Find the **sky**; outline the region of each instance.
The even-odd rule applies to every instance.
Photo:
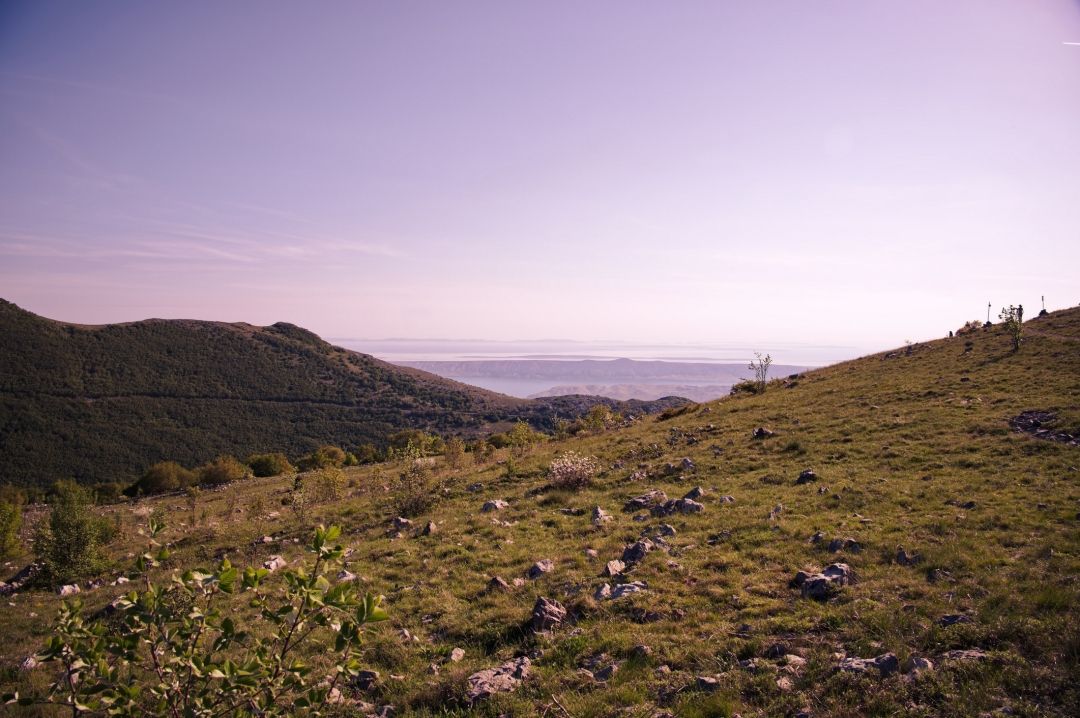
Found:
[[[1076,0],[987,0],[688,2],[281,2],[88,3],[0,1],[0,296],[40,315],[84,324],[157,317],[300,324],[326,337],[608,341],[769,346],[799,343],[879,349],[935,337],[1012,303],[1059,308],[1080,303],[1080,6]]]

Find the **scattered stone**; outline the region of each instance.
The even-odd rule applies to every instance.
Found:
[[[514,587],[518,587],[519,588],[525,586],[525,579],[518,577],[514,578],[512,583]]]
[[[75,595],[81,593],[81,588],[76,584],[62,585],[58,591],[58,592],[61,597],[66,597]]]
[[[586,548],[584,552],[587,558],[595,559],[599,557],[599,554],[597,550],[592,548]]]
[[[818,531],[809,538],[808,542],[812,544],[817,544],[824,540],[825,535],[823,531]]]
[[[601,575],[607,577],[611,577],[613,578],[619,576],[625,570],[626,566],[624,562],[618,559],[614,560],[608,561]]]
[[[509,503],[504,500],[500,499],[495,499],[484,502],[480,512],[487,513],[501,510],[509,507]]]
[[[907,553],[903,546],[898,546],[895,560],[898,565],[905,566],[911,566],[920,562],[922,557],[914,553],[911,554]]]
[[[753,430],[752,434],[752,438],[759,440],[771,437],[775,435],[775,433],[767,428],[763,427],[758,427]]]
[[[269,544],[273,542],[273,537],[269,535],[264,535],[259,541],[259,543],[264,544]]]
[[[951,650],[942,655],[943,660],[958,661],[980,661],[989,659],[989,655],[979,649],[959,649],[957,650]]]
[[[648,539],[642,539],[626,547],[622,555],[621,559],[624,564],[631,565],[638,563],[655,547],[654,543]]]
[[[455,647],[451,652],[449,658],[450,662],[459,662],[464,659],[465,655],[465,651],[459,647]]]
[[[696,464],[688,457],[686,457],[681,460],[681,467],[683,471],[692,471],[696,470]]]
[[[533,579],[538,579],[543,575],[550,572],[554,569],[554,562],[548,559],[545,559],[535,562],[532,567],[530,567],[527,573],[528,578]]]
[[[677,535],[676,529],[672,526],[668,524],[661,524],[658,528],[658,535],[668,537]]]
[[[775,660],[781,658],[791,652],[791,645],[784,641],[778,641],[765,648],[763,655],[765,658]]]
[[[800,473],[795,483],[798,485],[809,483],[817,480],[818,478],[813,469],[806,469]]]
[[[601,585],[594,594],[595,600],[617,600],[634,593],[646,591],[648,586],[642,582],[630,582],[632,583],[618,584],[613,587],[606,583]]]
[[[116,578],[112,583],[112,585],[121,585],[129,583],[130,579],[128,577],[121,575]]]
[[[525,656],[507,662],[497,667],[480,671],[469,676],[466,696],[470,704],[473,705],[498,693],[511,692],[517,689],[531,674],[531,660]]]
[[[677,513],[698,513],[704,510],[704,506],[700,503],[691,499],[683,498],[670,501],[652,509],[653,514],[657,516],[665,516]]]
[[[566,618],[567,612],[564,606],[558,602],[541,596],[537,600],[532,611],[530,625],[534,632],[540,632],[547,631],[562,623]]]
[[[928,659],[921,657],[911,656],[904,662],[903,669],[904,674],[915,675],[926,672],[931,672],[934,668],[934,664]]]
[[[783,675],[776,678],[776,684],[778,689],[783,692],[788,692],[794,689],[794,681],[789,676]]]
[[[356,581],[358,576],[345,569],[342,569],[337,575],[336,579],[340,582],[349,582]]]
[[[856,658],[843,658],[837,667],[839,671],[865,674],[877,671],[881,677],[885,678],[899,670],[899,661],[894,653],[887,653],[872,659]]]
[[[505,580],[498,576],[493,576],[487,584],[486,590],[489,592],[511,592],[511,587]]]
[[[696,486],[684,495],[683,499],[695,500],[703,496],[706,492],[704,488],[700,486]]]
[[[482,490],[484,486],[483,484],[478,482],[479,483],[474,483],[467,486],[466,490],[472,493],[478,492]]]
[[[631,659],[638,660],[644,660],[651,656],[653,652],[650,646],[643,644],[638,644],[631,649],[630,654]]]
[[[263,568],[267,569],[268,571],[273,572],[286,566],[287,562],[284,558],[278,555],[279,556],[271,556],[270,559],[263,563]]]
[[[628,512],[643,509],[650,509],[663,504],[668,500],[667,495],[662,491],[654,489],[631,499],[624,505],[623,510]]]
[[[736,499],[730,495],[723,495],[718,498],[720,503],[724,504],[728,504],[735,503]]]
[[[789,673],[798,673],[807,663],[806,659],[798,655],[789,653],[784,655],[781,659],[781,663]]]
[[[26,657],[19,667],[19,671],[29,671],[35,669],[39,664],[35,656],[31,655],[31,656]]]
[[[764,664],[756,658],[750,658],[739,661],[738,665],[740,668],[752,674],[755,674],[760,672],[766,668],[765,664]]]
[[[672,673],[672,669],[667,664],[663,664],[655,669],[655,674],[658,676],[669,675]]]
[[[618,670],[620,666],[618,663],[613,663],[594,673],[594,677],[597,681],[606,682],[610,680]]]
[[[969,616],[962,614],[949,614],[941,617],[938,622],[941,627],[948,627],[959,624],[972,623],[973,619]]]
[[[412,521],[406,518],[398,516],[392,519],[391,523],[394,529],[398,531],[403,531],[407,529],[412,526]]]
[[[695,681],[695,685],[698,690],[711,693],[719,690],[720,684],[717,678],[709,676],[698,676]]]
[[[438,530],[437,524],[433,521],[429,521],[424,527],[421,532],[423,536],[430,536],[436,534]]]
[[[356,676],[353,681],[354,686],[359,690],[364,691],[369,691],[377,685],[380,678],[379,672],[372,670],[361,670]]]
[[[779,503],[770,510],[770,512],[768,516],[769,520],[776,520],[783,511],[783,505]]]
[[[795,585],[801,588],[802,596],[819,600],[826,600],[837,592],[840,587],[852,583],[854,579],[854,574],[848,565],[844,563],[834,563],[825,568],[821,573],[809,575],[801,571],[797,573],[794,581]]]
[[[604,511],[599,505],[593,508],[592,517],[592,524],[599,526],[607,522],[613,520],[613,516]]]
[[[944,569],[936,568],[930,570],[927,574],[927,581],[932,584],[945,580],[951,579],[952,576],[950,572]]]
[[[833,553],[844,551],[855,553],[861,553],[862,547],[858,542],[851,538],[835,538],[828,544],[828,550]]]

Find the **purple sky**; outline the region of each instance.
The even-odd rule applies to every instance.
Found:
[[[1080,3],[1074,1],[626,2],[137,3],[10,1],[0,3],[0,296],[52,318],[96,324],[155,316],[296,323],[333,337],[557,338],[649,342],[831,342],[871,349],[939,336],[994,307],[1022,301],[1032,314],[1044,293],[1051,309],[1080,303],[1080,44]]]

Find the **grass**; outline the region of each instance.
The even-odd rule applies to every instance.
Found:
[[[774,381],[763,395],[744,395],[640,420],[628,428],[544,444],[514,459],[515,477],[507,477],[505,455],[455,471],[438,468],[443,499],[413,524],[438,523],[435,536],[391,535],[392,480],[404,467],[387,465],[349,469],[347,498],[313,507],[301,518],[282,506],[291,479],[257,479],[200,497],[196,527],[182,498],[164,498],[106,508],[120,522],[122,537],[110,549],[118,567],[141,545],[138,528],[151,508],[164,514],[174,551],[170,568],[211,563],[226,554],[236,563],[260,562],[273,552],[299,558],[298,539],[315,523],[339,523],[354,551],[346,566],[385,598],[393,620],[371,632],[363,661],[383,676],[368,702],[393,704],[404,716],[495,715],[649,716],[790,715],[807,708],[816,716],[979,716],[1007,709],[1020,716],[1070,716],[1080,710],[1080,583],[1080,449],[1012,432],[1008,418],[1029,409],[1054,409],[1067,425],[1080,416],[1080,311],[1070,310],[1032,321],[1020,353],[996,330],[889,352],[804,373],[793,388]],[[27,591],[0,604],[0,680],[5,690],[44,681],[41,670],[20,672],[17,667],[47,636],[59,599],[49,592]],[[654,550],[627,577],[648,584],[648,591],[616,602],[592,599],[604,563],[663,522],[676,528],[668,551]],[[517,691],[470,709],[462,702],[468,674],[522,654],[534,657],[535,675]],[[871,677],[835,672],[836,653],[870,658],[886,652],[933,659],[936,669],[919,677]],[[796,570],[825,567],[837,559],[850,563],[860,579],[826,604],[804,599],[788,585]],[[621,511],[626,500],[655,487],[675,499],[700,484],[705,511],[659,519]],[[601,474],[579,491],[548,490],[545,470],[553,457],[568,450],[600,459]],[[574,618],[548,635],[533,635],[524,627],[539,594],[566,604]],[[490,577],[522,578],[535,560],[553,559],[553,572],[502,594],[484,590]],[[591,681],[579,670],[602,653],[622,666],[608,683]],[[778,645],[807,659],[804,667],[788,676],[769,651]],[[942,652],[971,647],[987,652],[987,661],[945,662]],[[103,587],[85,595],[91,611],[113,599],[117,589]],[[862,551],[830,553],[826,546],[833,537],[856,539]],[[509,509],[482,515],[480,504],[495,497],[510,501]],[[899,545],[922,559],[909,567],[894,563]],[[599,528],[589,520],[596,504],[615,517]],[[945,614],[966,614],[974,620],[945,628],[938,624]],[[698,690],[697,676],[717,676],[716,692]],[[682,474],[665,469],[689,456],[697,468]],[[812,466],[820,479],[796,486],[798,473]],[[750,438],[757,425],[777,433],[763,441]],[[652,647],[649,657],[630,659],[637,644]],[[466,651],[462,663],[447,662],[453,646]],[[748,672],[738,661],[757,658],[763,668]],[[30,510],[25,534],[43,512]],[[224,513],[239,489],[238,512]],[[266,512],[254,517],[247,508],[260,503]],[[402,628],[420,640],[401,639]]]

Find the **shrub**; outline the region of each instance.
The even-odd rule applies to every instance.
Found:
[[[746,380],[735,383],[731,388],[730,393],[732,395],[749,394],[753,395],[759,393],[760,387],[758,383],[754,380]]]
[[[42,567],[41,579],[52,585],[62,584],[100,571],[104,567],[103,546],[113,539],[115,528],[106,518],[94,514],[89,491],[72,482],[61,482],[56,485],[50,504],[50,513],[48,522],[39,528],[34,539],[34,551]]]
[[[321,503],[338,499],[342,496],[346,481],[344,472],[339,468],[331,466],[317,470],[304,479],[305,489],[309,490],[312,501]]]
[[[379,598],[360,594],[352,582],[331,583],[326,575],[343,557],[343,547],[334,543],[341,529],[318,527],[307,550],[315,555],[309,569],[283,570],[284,581],[263,587],[267,569],[236,569],[226,559],[214,570],[193,569],[160,584],[147,583],[146,589],[121,596],[108,623],[85,619],[80,601],[64,602],[52,634],[38,659],[62,664],[48,689],[38,694],[3,697],[24,705],[53,704],[71,713],[128,716],[160,715],[189,717],[318,715],[346,683],[360,674],[358,654],[364,625],[388,618]],[[320,639],[332,648],[330,665],[316,674],[308,660],[312,650],[307,644]],[[231,611],[229,596],[243,592],[254,612]],[[141,571],[154,565],[155,557],[149,552],[138,560]],[[160,531],[160,525],[152,524],[152,537]]]
[[[755,376],[754,380],[758,389],[758,393],[764,393],[767,386],[767,377],[769,369],[772,363],[771,355],[767,354],[763,356],[760,352],[755,352],[756,360],[752,360],[747,367],[754,372]]]
[[[446,441],[443,453],[444,459],[447,466],[452,469],[458,469],[461,465],[464,459],[465,453],[465,443],[460,437],[453,437]]]
[[[151,495],[180,490],[196,483],[195,473],[185,468],[175,461],[167,461],[157,463],[148,468],[141,478],[129,490],[129,494],[142,494]]]
[[[404,517],[415,517],[426,513],[440,501],[442,492],[442,484],[435,479],[424,465],[414,462],[406,471],[401,473],[392,487],[392,506],[398,515]]]
[[[222,456],[199,468],[198,473],[200,484],[208,486],[219,486],[248,478],[251,474],[251,470],[232,456]]]
[[[566,489],[579,489],[589,485],[599,470],[599,462],[593,457],[579,455],[572,450],[557,457],[552,461],[548,471],[548,476],[551,483],[555,488]]]
[[[319,447],[314,451],[300,460],[299,465],[302,470],[310,470],[328,467],[329,466],[340,467],[344,465],[346,458],[346,454],[344,450],[339,447],[330,445],[324,445]]]
[[[293,473],[295,469],[283,453],[269,453],[265,454],[255,454],[249,457],[246,463],[251,469],[255,477],[267,477],[278,476],[284,474]]]
[[[1023,309],[1022,305],[1016,306],[1010,306],[1002,309],[999,318],[1002,322],[1006,332],[1012,340],[1014,353],[1018,351],[1021,345],[1023,339],[1022,335],[1023,331]]]
[[[19,545],[19,533],[22,523],[22,510],[19,504],[0,501],[0,558],[6,558],[14,553]]]

